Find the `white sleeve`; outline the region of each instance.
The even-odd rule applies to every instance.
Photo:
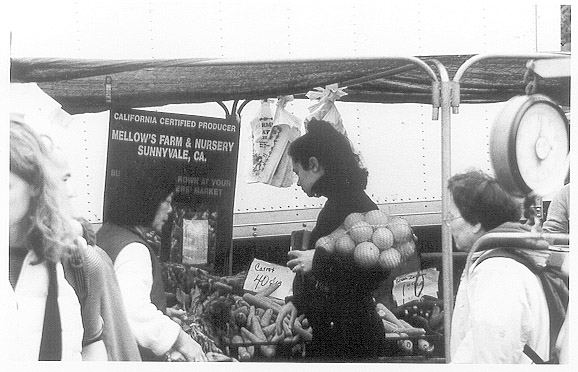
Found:
[[[458,363],[518,363],[523,354],[523,347],[527,343],[532,322],[529,311],[530,306],[526,293],[527,289],[524,280],[519,279],[529,276],[522,271],[527,269],[520,264],[508,258],[494,258],[482,263],[472,272],[467,288],[467,294],[470,312],[469,317],[470,327],[456,353],[456,358],[451,360]]]
[[[148,349],[159,356],[169,351],[175,342],[180,331],[180,326],[165,315],[151,303],[150,294],[153,282],[152,265],[149,249],[143,244],[135,242],[129,244],[121,250],[114,263],[114,268],[122,296],[129,324],[139,345]]]

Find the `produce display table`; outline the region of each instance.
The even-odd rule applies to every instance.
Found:
[[[307,347],[310,343],[312,331],[303,315],[298,320],[299,327],[293,332],[286,327],[283,337],[275,339],[274,324],[276,312],[281,306],[281,301],[267,296],[245,292],[243,287],[247,272],[242,272],[232,276],[219,277],[192,266],[168,262],[162,264],[168,306],[186,310],[184,316],[172,318],[190,335],[200,344],[205,352],[210,353],[212,361],[271,362],[306,362]],[[445,363],[443,334],[432,330],[424,331],[420,328],[406,328],[411,334],[386,332],[386,343],[383,354],[376,362],[385,363]],[[378,304],[378,313],[382,314],[383,305]],[[396,309],[398,314],[405,309]],[[429,349],[424,348],[423,345],[429,345]]]

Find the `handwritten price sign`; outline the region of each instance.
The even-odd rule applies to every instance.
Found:
[[[438,288],[439,272],[434,268],[429,268],[427,269],[402,275],[394,279],[392,291],[393,298],[398,306],[420,298],[424,295],[428,295],[434,297],[438,297]]]
[[[257,259],[254,259],[249,269],[245,280],[243,290],[251,292],[258,292],[265,288],[275,284],[280,283],[280,286],[271,295],[271,297],[282,299],[292,294],[292,286],[295,275],[288,267],[278,265]]]

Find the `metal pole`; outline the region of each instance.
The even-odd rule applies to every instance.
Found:
[[[436,65],[440,73],[441,81],[440,85],[441,91],[440,97],[441,111],[441,156],[442,164],[441,168],[442,186],[441,194],[442,198],[442,221],[441,226],[442,234],[442,276],[443,292],[444,314],[444,330],[445,358],[447,363],[451,362],[450,347],[451,323],[454,301],[452,237],[449,228],[442,222],[447,215],[449,207],[449,192],[447,187],[449,179],[451,175],[451,83],[445,68],[438,60],[432,60]]]

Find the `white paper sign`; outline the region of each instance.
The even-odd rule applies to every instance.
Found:
[[[282,266],[257,259],[254,259],[249,269],[245,280],[243,290],[251,292],[258,292],[272,284],[281,283],[280,286],[269,296],[281,299],[283,299],[288,296],[292,295],[292,287],[295,274],[292,270],[285,266]]]
[[[182,262],[186,264],[206,264],[208,261],[208,229],[209,227],[208,220],[183,220],[183,243]]]
[[[394,278],[392,292],[393,298],[397,306],[402,305],[413,300],[419,299],[424,295],[435,297],[438,297],[438,287],[439,273],[436,268],[429,268],[423,270],[405,274]]]

